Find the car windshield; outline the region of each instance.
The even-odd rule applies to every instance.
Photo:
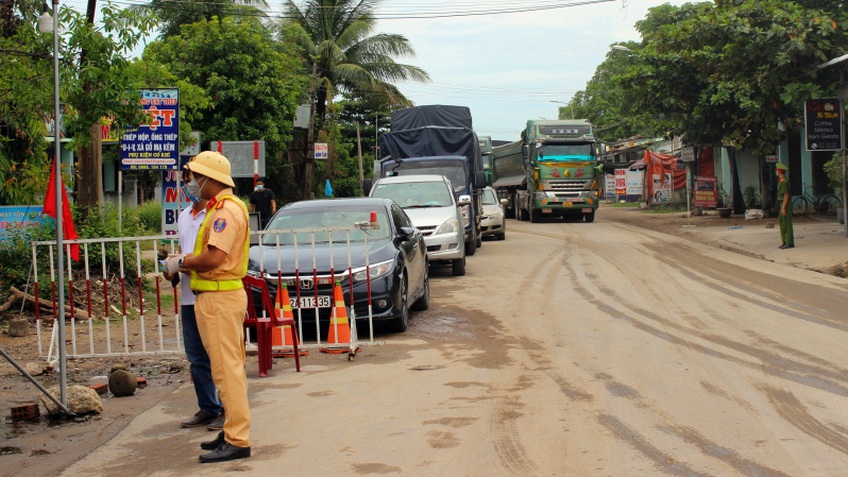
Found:
[[[445,207],[453,205],[452,197],[452,193],[448,188],[445,182],[441,181],[427,182],[389,183],[377,183],[370,196],[391,199],[404,208]]]
[[[540,159],[549,160],[570,161],[568,160],[584,161],[591,158],[593,154],[593,144],[548,144],[541,147],[538,153]]]
[[[415,161],[402,161],[389,167],[391,175],[429,174],[442,175],[448,178],[457,193],[465,189],[467,182],[467,177],[465,169],[465,163],[460,160],[417,160]]]
[[[267,227],[266,231],[280,230],[285,232],[265,234],[263,238],[263,245],[275,245],[279,235],[279,244],[284,245],[291,245],[295,243],[295,235],[298,244],[308,244],[313,242],[313,234],[315,243],[329,242],[331,238],[333,242],[347,242],[348,231],[339,228],[353,228],[350,232],[350,242],[360,242],[366,240],[385,239],[390,236],[390,224],[385,207],[381,206],[341,206],[323,205],[322,206],[285,209],[281,210]],[[377,227],[365,226],[369,223],[372,213],[376,213]]]
[[[483,205],[495,205],[499,204],[496,196],[493,190],[489,189],[485,189],[483,195]]]

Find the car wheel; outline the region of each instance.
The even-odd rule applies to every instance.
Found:
[[[400,316],[394,319],[392,323],[395,331],[400,332],[405,332],[408,328],[409,313],[408,293],[407,282],[405,274],[403,272],[399,278],[400,282],[399,287],[398,300],[400,304]]]
[[[472,256],[476,253],[477,245],[476,240],[477,239],[473,238],[469,241],[465,243],[465,255],[468,256]]]
[[[412,305],[411,309],[417,311],[423,311],[428,309],[430,302],[430,293],[429,276],[425,274],[424,280],[423,295]]]
[[[583,217],[586,223],[590,223],[594,222],[595,216],[595,212],[593,211],[592,213],[584,214],[584,216]]]
[[[461,259],[457,259],[452,261],[452,272],[453,276],[464,276],[466,273],[466,257],[462,257]]]
[[[482,235],[477,238],[476,243],[477,248],[481,248],[482,246]]]
[[[496,237],[497,240],[505,240],[505,232],[499,234],[497,234]]]

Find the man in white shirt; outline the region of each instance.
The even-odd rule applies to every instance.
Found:
[[[190,370],[199,408],[198,413],[180,424],[182,428],[207,426],[209,430],[222,430],[224,422],[224,411],[212,378],[210,360],[202,342],[198,328],[195,311],[195,296],[190,287],[188,274],[179,272],[180,298],[180,310],[184,345],[187,359],[190,363]],[[199,229],[205,217],[207,201],[195,196],[184,185],[183,190],[193,205],[181,211],[178,220],[178,229],[180,253],[191,254],[194,248]],[[173,281],[173,277],[165,273],[165,278]]]

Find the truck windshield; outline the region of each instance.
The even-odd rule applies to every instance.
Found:
[[[394,165],[388,167],[387,170],[394,171],[394,175],[429,174],[443,175],[448,178],[454,188],[455,193],[462,192],[466,187],[468,181],[465,169],[465,164],[461,161],[433,160],[435,161],[422,160],[408,161],[402,161],[398,167]]]
[[[538,149],[539,160],[556,161],[584,161],[592,158],[593,144],[547,144]]]
[[[375,184],[371,197],[389,198],[404,208],[444,207],[453,205],[453,197],[445,182],[442,181],[438,182],[379,183]]]

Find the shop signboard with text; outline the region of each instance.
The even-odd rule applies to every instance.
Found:
[[[174,88],[142,89],[141,107],[149,118],[147,123],[126,131],[120,141],[120,165],[122,170],[149,170],[176,169],[179,164],[179,90]]]
[[[836,98],[825,98],[805,101],[805,115],[806,147],[807,151],[838,151],[843,149],[842,109],[840,100]]]

